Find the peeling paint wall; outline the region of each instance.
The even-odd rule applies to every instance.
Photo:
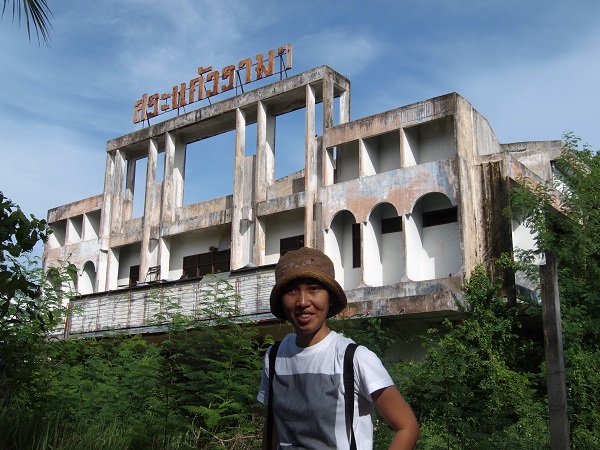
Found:
[[[560,153],[557,141],[508,144],[500,144],[488,122],[460,95],[453,93],[350,121],[350,82],[326,65],[108,141],[103,194],[50,210],[47,217],[55,232],[44,249],[44,263],[47,268],[68,255],[79,270],[78,288],[83,295],[103,295],[103,305],[109,305],[112,291],[144,289],[149,271],[162,287],[177,284],[184,273],[183,259],[191,255],[230,251],[229,270],[225,275],[236,281],[241,273],[254,283],[265,270],[272,274],[284,240],[301,236],[305,245],[322,249],[333,259],[337,277],[358,312],[379,316],[436,318],[456,314],[455,295],[465,277],[480,263],[501,276],[493,262],[503,252],[512,252],[521,235],[504,212],[512,179],[523,173],[546,181],[552,177],[551,161]],[[198,175],[185,164],[190,144],[219,136],[231,132],[231,156],[235,164],[230,194],[186,205],[184,194],[188,183]],[[303,111],[296,136],[303,136],[303,148],[288,150],[304,152],[304,168],[275,179],[275,162],[284,156],[286,134],[277,132],[278,119]],[[267,298],[260,298],[244,306],[245,315],[264,317]],[[129,283],[129,269],[139,264],[139,285]],[[143,217],[135,217],[135,204],[142,200]],[[514,283],[508,278],[505,284],[506,292],[515,291]],[[261,286],[261,296],[268,296],[269,286]],[[256,142],[246,136],[247,131],[256,132]]]

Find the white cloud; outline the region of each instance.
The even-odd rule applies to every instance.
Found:
[[[301,38],[294,47],[294,59],[302,61],[303,70],[322,65],[328,65],[347,77],[351,77],[360,73],[369,67],[371,63],[381,57],[383,45],[367,32],[362,33],[358,30],[353,30],[349,28],[336,28]]]

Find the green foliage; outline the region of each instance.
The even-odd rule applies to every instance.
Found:
[[[31,25],[34,28],[39,42],[41,37],[45,44],[49,46],[50,42],[50,33],[51,25],[48,17],[52,15],[46,0],[12,0],[12,11],[13,21],[16,17],[20,23],[23,17],[24,18],[29,38],[31,42]],[[4,0],[4,3],[1,17],[3,17],[7,7],[9,0]]]
[[[561,157],[555,162],[556,174],[554,186],[534,185],[530,180],[524,179],[519,180],[521,187],[512,194],[511,203],[514,212],[525,219],[537,235],[539,254],[547,251],[556,254],[558,264],[568,400],[568,412],[573,448],[600,448],[600,409],[597,394],[600,390],[600,377],[597,371],[590,368],[600,367],[600,283],[600,174],[600,155],[571,133],[564,135],[564,144]],[[560,213],[555,209],[558,204]]]
[[[34,300],[41,294],[39,285],[29,277],[22,265],[20,258],[30,253],[38,241],[46,239],[46,222],[33,217],[27,218],[21,209],[7,198],[0,191],[0,324],[4,327],[19,320],[20,315],[26,314],[35,320],[38,313]],[[16,304],[11,301],[18,296],[27,297],[31,300],[25,304]]]
[[[384,357],[386,351],[397,339],[401,337],[398,331],[390,321],[381,318],[365,317],[358,315],[347,316],[333,318],[328,320],[328,326],[332,329],[354,340],[355,342],[368,348],[377,354],[380,358]]]
[[[71,279],[71,266],[65,265],[55,268],[53,282],[49,281],[42,273],[38,260],[25,259],[20,264],[20,274],[40,288],[40,294],[33,299],[17,290],[14,297],[7,301],[9,314],[0,319],[0,402],[5,397],[23,395],[30,400],[45,388],[44,368],[47,360],[47,340],[56,338],[62,324],[69,313],[63,305],[69,294],[56,287],[53,283],[57,279],[61,283]]]
[[[176,300],[163,291],[154,298],[159,306],[154,323],[161,324],[170,321],[166,340],[152,343],[137,336],[113,336],[109,338],[53,340],[36,348],[39,366],[32,376],[38,391],[36,396],[25,390],[20,397],[8,396],[0,405],[0,418],[8,432],[0,435],[0,448],[14,449],[79,448],[158,449],[247,449],[260,448],[262,420],[255,398],[259,383],[264,349],[257,339],[256,329],[230,317],[234,314],[237,300],[227,280],[217,279],[204,290],[205,296],[195,317],[183,317]],[[104,444],[97,444],[100,435]]]
[[[47,237],[46,222],[31,216],[27,218],[20,208],[0,194],[0,403],[10,398],[14,403],[23,395],[29,402],[38,397],[45,385],[42,369],[47,358],[45,344],[65,318],[67,312],[63,306],[69,294],[58,288],[74,276],[74,267],[66,263],[52,270],[53,283],[42,272],[38,259],[29,256],[36,243]]]
[[[220,449],[260,447],[260,421],[255,420],[256,395],[261,374],[263,348],[259,342],[256,329],[243,321],[231,319],[237,315],[236,306],[237,299],[233,287],[225,280],[216,277],[204,291],[204,297],[196,314],[200,318],[191,329],[182,319],[175,322],[185,324],[186,328],[170,334],[169,339],[162,345],[167,367],[165,376],[171,389],[171,409],[179,415],[193,418],[196,442],[199,447]]]
[[[526,338],[519,333],[518,311],[496,295],[497,290],[481,267],[476,269],[463,289],[464,297],[462,308],[466,318],[456,323],[446,320],[441,329],[431,328],[425,342],[427,352],[423,360],[397,364],[391,371],[400,389],[413,409],[421,425],[419,448],[429,449],[506,448],[547,448],[549,438],[544,404],[539,395],[540,384],[539,367],[542,357],[541,343]]]
[[[47,370],[52,372],[52,378],[48,383],[46,395],[49,411],[60,415],[69,421],[84,422],[93,416],[95,422],[107,423],[115,420],[123,423],[134,422],[154,413],[160,398],[158,387],[161,361],[158,348],[137,337],[118,337],[109,339],[95,339],[81,340],[71,339],[54,342],[49,345],[49,362]]]

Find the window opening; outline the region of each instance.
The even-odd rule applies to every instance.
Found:
[[[135,178],[133,190],[133,218],[142,217],[144,214],[145,203],[146,187],[146,179],[148,158],[147,157],[135,160]]]
[[[164,179],[165,154],[165,153],[166,152],[161,152],[157,154],[156,179],[154,180],[157,182],[162,182]]]
[[[451,223],[457,222],[457,207],[451,207],[453,208],[442,209],[423,213],[423,227],[429,227]]]
[[[385,218],[381,220],[381,233],[384,234],[393,233],[402,231],[402,221],[400,216],[396,216],[398,217]]]
[[[304,246],[304,235],[295,236],[281,239],[280,240],[280,256],[282,256],[289,251],[296,250]]]
[[[231,195],[233,191],[233,179],[235,171],[234,163],[235,151],[235,129],[215,136],[186,144],[185,165],[184,198],[184,205],[189,205]]]
[[[256,154],[257,140],[257,123],[253,123],[245,126],[245,147],[244,156],[246,157],[251,156]]]
[[[360,227],[360,223],[353,223],[352,226],[352,250],[353,268],[357,268],[361,267],[361,250]]]
[[[208,274],[212,274],[224,272],[228,272],[230,269],[230,249],[219,251],[214,248],[210,252],[187,256],[183,258],[183,274],[184,278],[197,278]]]
[[[133,265],[135,266],[130,266],[129,275],[129,286],[135,286],[139,280],[139,274],[140,266],[138,265]]]
[[[290,174],[303,169],[305,165],[305,147],[306,107],[276,116],[275,159],[275,179],[279,179]]]

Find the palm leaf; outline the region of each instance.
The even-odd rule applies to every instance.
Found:
[[[46,0],[4,0],[2,15],[3,17],[9,3],[12,2],[12,8],[13,22],[16,18],[20,23],[23,19],[26,24],[29,38],[31,42],[32,24],[40,43],[40,36],[48,47],[50,43],[50,35],[51,25],[49,19],[52,14],[47,4]]]

